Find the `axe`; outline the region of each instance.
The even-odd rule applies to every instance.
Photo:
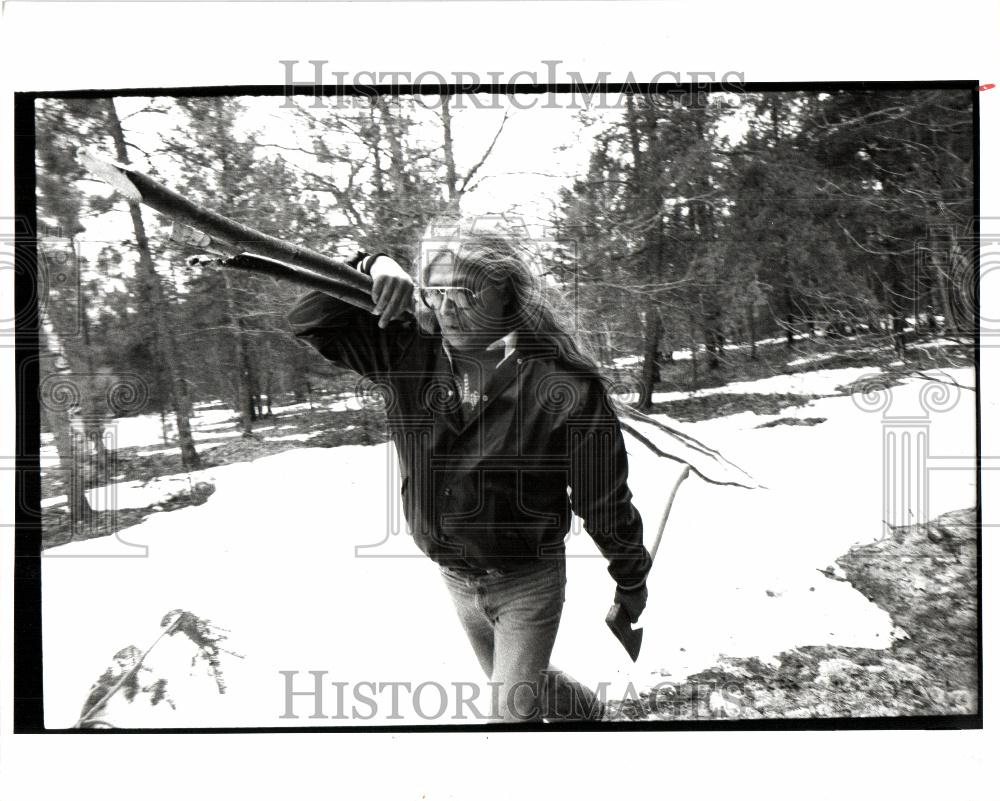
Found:
[[[642,627],[633,629],[627,611],[620,603],[613,603],[606,617],[606,622],[609,628],[625,649],[634,663],[637,659],[641,648],[643,631]],[[653,546],[650,552],[651,561],[655,559],[677,491],[690,472],[691,468],[685,465],[666,503]]]

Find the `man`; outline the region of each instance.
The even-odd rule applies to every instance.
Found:
[[[373,277],[374,316],[317,291],[304,295],[289,317],[294,332],[335,363],[365,375],[386,388],[388,426],[400,462],[405,516],[418,547],[439,565],[463,626],[493,690],[498,720],[600,719],[604,705],[592,692],[549,664],[565,597],[565,537],[574,511],[609,562],[609,572],[617,585],[615,598],[636,622],[646,603],[645,579],[652,561],[642,543],[642,523],[627,484],[628,464],[618,420],[595,363],[578,346],[512,236],[459,221],[446,237],[424,237],[415,324],[404,316],[413,309],[414,281],[395,260],[384,254],[358,255],[352,265]]]

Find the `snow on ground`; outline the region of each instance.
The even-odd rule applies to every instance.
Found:
[[[124,418],[116,418],[113,425],[114,439],[114,447],[121,449],[133,447],[147,447],[163,442],[163,425],[159,415],[150,414]],[[197,432],[207,432],[213,429],[230,425],[235,418],[233,410],[220,408],[214,409],[196,408],[196,414],[192,421],[192,428]],[[172,436],[177,432],[172,418],[167,418],[167,435]],[[220,436],[216,434],[209,436]]]
[[[859,354],[868,354],[879,351],[886,352],[892,349],[891,346],[884,346],[880,348],[863,348],[849,349],[824,353],[817,353],[787,361],[786,365],[792,367],[800,366],[819,362],[842,356],[849,356]]]
[[[389,528],[398,508],[393,455],[387,445],[300,449],[208,471],[218,490],[202,505],[150,516],[141,524],[110,538],[73,543],[49,550],[43,560],[44,683],[47,727],[73,724],[91,683],[126,644],[146,649],[159,633],[158,622],[170,609],[185,608],[230,630],[230,646],[247,658],[222,660],[229,692],[220,696],[202,668],[190,668],[191,647],[179,635],[156,646],[147,664],[166,678],[178,709],[117,704],[111,715],[122,725],[161,727],[204,726],[361,725],[426,722],[403,691],[395,719],[385,692],[373,719],[315,719],[312,697],[293,698],[293,718],[284,718],[286,670],[298,692],[314,688],[312,671],[323,671],[323,714],[338,712],[335,682],[347,682],[343,710],[367,716],[369,704],[352,700],[360,682],[435,682],[448,688],[453,711],[455,682],[483,681],[435,566],[419,554],[407,533]],[[770,488],[754,491],[710,485],[693,476],[680,489],[652,574],[642,656],[633,665],[603,623],[614,592],[604,561],[578,526],[569,537],[567,604],[552,661],[594,687],[605,681],[610,697],[622,697],[630,680],[638,689],[684,677],[711,664],[720,655],[769,657],[791,647],[818,644],[888,647],[893,635],[890,617],[849,586],[818,573],[855,544],[883,534],[883,414],[861,409],[851,397],[827,397],[786,412],[786,416],[827,417],[822,425],[754,428],[766,418],[749,413],[680,426],[686,432],[713,446]],[[975,396],[961,390],[951,411],[931,414],[928,516],[975,504]],[[680,468],[632,445],[630,482],[651,544],[666,496]],[[918,414],[922,381],[913,380],[891,390],[893,417]],[[786,376],[780,390],[773,378],[729,391],[788,391],[797,378]],[[439,696],[426,692],[421,711],[432,716]],[[973,385],[972,369],[952,371],[959,384]],[[809,387],[798,391],[820,393],[821,376],[806,374]],[[827,382],[846,383],[845,371],[828,371]],[[947,469],[933,470],[935,455],[947,456]]]
[[[290,441],[295,442],[304,442],[326,433],[324,430],[317,430],[317,431],[284,435],[280,436],[266,437],[267,441],[274,442]],[[347,426],[344,430],[351,430],[356,426]]]
[[[778,375],[754,381],[733,382],[723,386],[706,388],[691,392],[678,391],[653,393],[653,403],[658,403],[717,394],[805,394],[824,395],[833,394],[839,386],[848,385],[864,376],[875,376],[881,372],[880,367],[860,367],[823,370]]]
[[[636,355],[625,356],[612,359],[611,368],[619,368],[632,367],[642,364],[643,357]],[[691,360],[691,348],[677,349],[671,351],[672,358],[678,361]],[[750,350],[750,345],[746,343],[728,343],[723,346],[724,352],[736,352]],[[755,342],[758,347],[777,344],[786,342],[786,336],[762,339]],[[807,333],[798,333],[792,336],[794,340],[809,338]],[[705,353],[706,349],[704,344],[697,347],[698,353]],[[822,337],[823,332],[817,332],[815,336]]]
[[[960,341],[954,338],[940,338],[924,342],[911,343],[907,346],[911,348],[936,349],[939,349],[943,347],[954,347],[960,344]]]
[[[802,357],[786,362],[787,366],[793,367],[816,363],[816,362],[828,360],[835,357],[840,354],[833,352],[830,353],[809,355],[811,356]]]

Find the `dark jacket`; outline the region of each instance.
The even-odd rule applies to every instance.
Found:
[[[482,380],[480,405],[471,416],[461,414],[453,371],[439,335],[423,332],[413,323],[394,322],[380,330],[375,316],[317,291],[303,295],[289,316],[293,332],[334,363],[353,370],[380,385],[385,398],[389,432],[399,458],[404,513],[414,539],[424,553],[441,565],[467,570],[510,569],[539,558],[563,555],[573,509],[609,563],[609,574],[627,590],[643,583],[650,566],[650,557],[642,543],[642,523],[627,485],[627,456],[617,417],[597,376],[564,366],[551,346],[519,338],[516,350]]]

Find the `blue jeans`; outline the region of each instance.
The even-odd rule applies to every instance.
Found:
[[[555,642],[565,597],[565,556],[538,561],[511,572],[488,571],[485,575],[474,575],[447,568],[441,570],[460,619],[480,664],[490,681],[493,717],[507,722],[523,722],[544,718],[550,720],[600,720],[604,704],[593,692],[550,664],[549,659]]]

